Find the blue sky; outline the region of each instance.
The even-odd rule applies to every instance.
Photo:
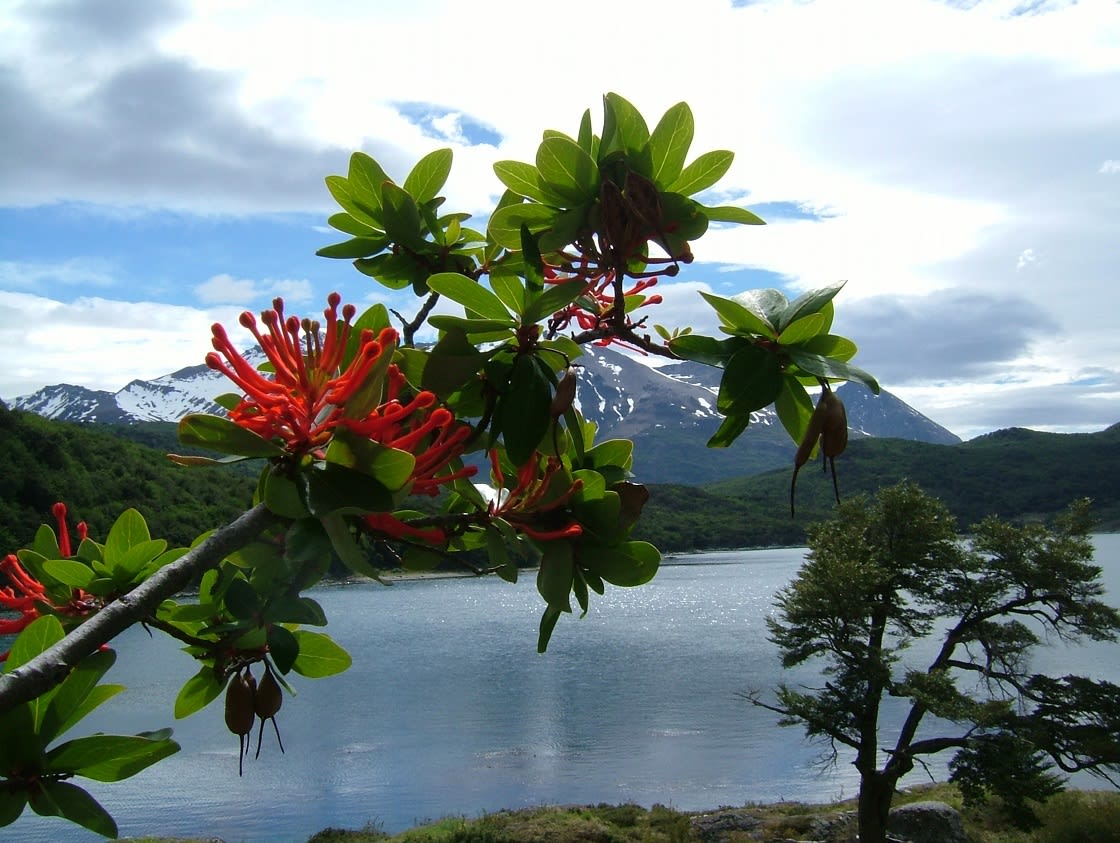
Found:
[[[446,206],[471,212],[480,227],[502,188],[490,168],[497,159],[531,160],[543,128],[574,132],[584,108],[598,121],[601,95],[614,89],[653,120],[679,99],[689,101],[698,123],[694,152],[730,148],[737,157],[715,200],[753,208],[769,226],[712,231],[695,245],[697,261],[669,285],[653,321],[714,331],[714,317],[697,294],[777,285],[790,294],[845,278],[837,326],[861,345],[861,361],[887,388],[965,438],[1009,425],[1061,431],[1098,430],[1120,420],[1120,334],[1115,330],[1120,204],[1120,8],[1114,0],[1049,1],[825,0],[692,1],[685,15],[679,2],[569,0],[563,20],[595,20],[583,34],[513,0],[381,2],[266,0],[30,0],[0,5],[0,222],[0,397],[11,398],[60,381],[110,390],[202,361],[213,321],[233,325],[242,309],[260,310],[282,294],[293,312],[317,313],[331,289],[360,304],[382,301],[405,312],[416,308],[409,294],[386,294],[344,262],[316,258],[314,249],[338,239],[324,224],[333,207],[322,177],[344,172],[350,151],[363,148],[399,180],[422,154],[445,145],[456,154]]]

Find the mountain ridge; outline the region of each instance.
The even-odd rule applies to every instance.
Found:
[[[688,362],[652,366],[607,348],[586,348],[577,363],[577,407],[599,427],[598,439],[627,438],[635,442],[634,474],[640,482],[701,484],[760,472],[789,464],[793,446],[771,407],[752,414],[752,424],[730,449],[708,449],[706,444],[722,420],[716,409],[720,370]],[[9,406],[54,420],[98,424],[129,425],[147,422],[176,422],[187,413],[224,413],[213,399],[233,386],[219,373],[202,364],[183,368],[150,381],[134,380],[115,393],[64,384],[49,386],[11,401]],[[887,392],[875,396],[860,385],[845,384],[836,391],[846,403],[852,437],[900,438],[944,444],[959,444],[961,439]],[[253,366],[264,359],[259,348],[246,355]]]

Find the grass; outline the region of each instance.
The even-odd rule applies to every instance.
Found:
[[[307,843],[703,843],[707,838],[697,829],[693,815],[655,804],[650,810],[633,804],[590,806],[551,806],[495,812],[475,818],[449,817],[393,835],[385,834],[376,823],[357,830],[326,828],[311,837]],[[896,796],[894,806],[926,800],[943,801],[960,811],[972,843],[1120,843],[1120,792],[1072,790],[1060,793],[1036,809],[1043,826],[1030,831],[1015,830],[995,802],[979,808],[965,809],[959,792],[953,785],[939,784],[916,788]],[[749,804],[740,808],[722,808],[719,812],[752,818],[751,829],[721,831],[719,839],[732,843],[763,843],[780,839],[822,839],[822,821],[856,809],[854,800],[828,804],[783,803]],[[839,825],[829,843],[855,843],[854,822],[846,831]],[[132,843],[209,843],[205,840],[145,838]]]

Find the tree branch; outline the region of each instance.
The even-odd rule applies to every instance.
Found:
[[[246,545],[277,517],[259,504],[213,534],[175,561],[161,569],[134,590],[119,597],[57,643],[30,661],[0,676],[0,714],[39,696],[61,683],[77,664],[130,626],[153,614],[161,603],[187,587],[196,576],[217,565],[229,554]]]

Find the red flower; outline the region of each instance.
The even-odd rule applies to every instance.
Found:
[[[0,635],[14,635],[20,632],[41,615],[39,605],[51,607],[60,614],[77,618],[85,616],[98,607],[97,601],[80,589],[73,589],[70,601],[62,605],[55,604],[47,595],[44,586],[23,567],[15,554],[9,554],[0,560],[0,572],[6,575],[9,585],[0,589],[0,608],[20,613],[15,618],[0,618]],[[66,521],[67,508],[63,502],[52,505],[52,513],[56,518],[60,556],[66,559],[72,555],[69,530]],[[87,528],[85,522],[80,522],[76,527],[80,542],[86,538]],[[0,661],[7,660],[8,652],[0,653]]]
[[[377,369],[384,354],[392,354],[399,339],[396,330],[384,328],[375,340],[372,331],[362,330],[357,353],[344,370],[340,370],[356,309],[351,305],[343,306],[341,322],[338,318],[339,294],[333,293],[327,298],[326,327],[320,338],[320,323],[284,316],[282,299],[275,299],[273,310],[261,314],[269,333],[261,334],[251,313],[243,313],[239,322],[251,331],[263,349],[273,369],[271,378],[253,368],[232,345],[221,325],[212,326],[214,351],[207,356],[207,365],[229,376],[247,395],[229,415],[232,421],[268,439],[284,441],[292,455],[320,454],[339,427],[381,444],[415,454],[416,462],[409,481],[411,493],[435,495],[440,485],[476,473],[474,466],[451,472],[448,464],[460,455],[472,430],[438,405],[436,395],[425,390],[406,398],[406,379],[395,364]],[[357,413],[348,404],[351,400],[368,401],[364,389],[375,370],[384,371],[384,396],[374,409]]]
[[[268,333],[262,334],[253,315],[245,311],[239,321],[256,338],[274,371],[270,378],[253,368],[233,346],[221,324],[212,325],[214,351],[206,356],[206,365],[226,375],[244,391],[245,399],[229,414],[232,421],[270,440],[281,439],[292,454],[303,455],[326,445],[348,402],[364,385],[383,353],[391,354],[398,340],[397,332],[386,327],[376,339],[368,328],[361,331],[357,352],[344,371],[339,369],[353,328],[350,323],[356,312],[354,305],[343,306],[341,323],[338,318],[339,293],[329,295],[325,312],[326,326],[321,334],[319,322],[284,316],[282,298],[274,299],[273,309],[260,314]]]
[[[532,538],[543,541],[577,537],[582,534],[582,527],[562,508],[583,486],[582,480],[574,480],[571,486],[557,497],[542,503],[549,491],[554,477],[563,466],[557,457],[548,457],[544,472],[540,472],[539,455],[535,454],[518,471],[517,482],[512,490],[504,490],[505,478],[501,471],[497,450],[491,450],[489,454],[498,497],[488,505],[491,518],[501,517],[516,529]]]

